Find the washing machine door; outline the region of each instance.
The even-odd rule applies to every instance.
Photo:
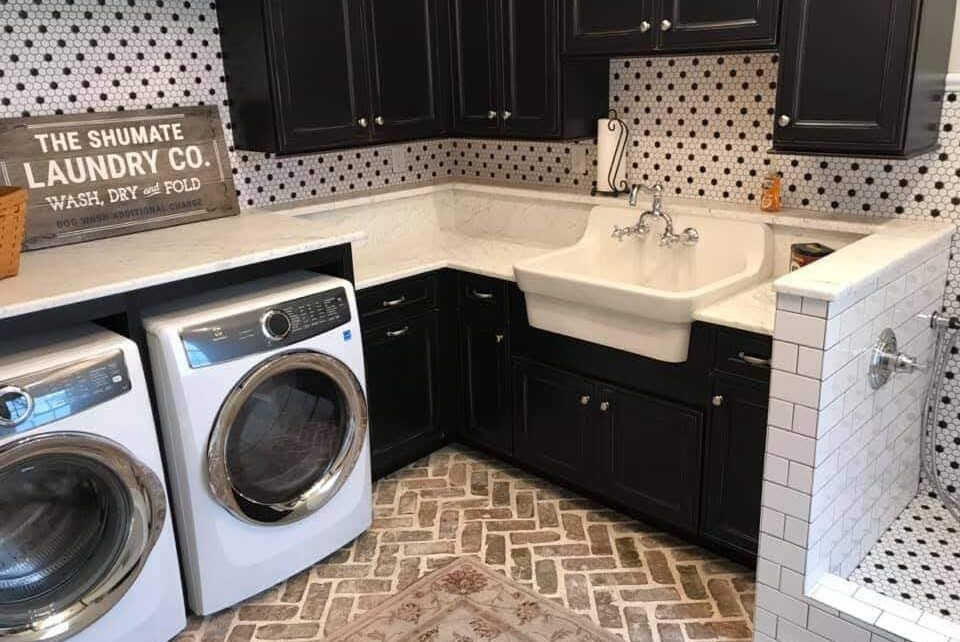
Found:
[[[24,438],[0,447],[0,642],[51,642],[67,639],[99,619],[117,603],[136,580],[159,535],[166,516],[166,500],[160,479],[122,447],[110,440],[89,434],[64,432]]]
[[[316,352],[300,351],[280,354],[264,361],[250,371],[228,395],[217,417],[208,446],[208,471],[211,490],[223,506],[243,520],[260,525],[287,524],[303,518],[324,506],[346,482],[364,451],[369,423],[366,399],[360,382],[348,366],[334,357]]]

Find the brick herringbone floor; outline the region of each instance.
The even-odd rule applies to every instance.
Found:
[[[460,447],[449,447],[380,481],[375,488],[375,520],[372,530],[318,565],[230,610],[205,619],[193,618],[176,642],[244,642],[252,640],[318,640],[456,556],[471,555],[633,642],[681,642],[689,640],[747,640],[751,638],[755,580],[748,570],[504,464]]]

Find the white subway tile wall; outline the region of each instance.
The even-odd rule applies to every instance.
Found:
[[[948,267],[948,247],[943,243],[903,262],[844,301],[826,302],[779,295],[775,342],[758,572],[756,640],[787,642],[868,642],[883,630],[912,640],[938,639],[946,621],[932,620],[918,609],[841,579],[848,576],[891,523],[917,494],[919,475],[920,401],[927,379],[920,373],[895,377],[881,390],[872,390],[868,381],[869,352],[883,328],[894,328],[904,350],[929,361],[936,335],[918,316],[940,305]]]

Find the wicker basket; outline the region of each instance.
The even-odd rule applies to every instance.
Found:
[[[15,276],[19,271],[21,249],[24,237],[27,194],[24,188],[6,187],[0,186],[0,278]]]

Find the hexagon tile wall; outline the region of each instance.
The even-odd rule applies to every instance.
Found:
[[[960,219],[960,110],[955,93],[946,94],[940,150],[909,161],[769,155],[778,58],[768,53],[688,57],[614,60],[611,64],[611,104],[630,125],[629,179],[664,182],[672,194],[750,203],[757,200],[763,174],[775,168],[783,173],[786,206],[878,216]],[[201,104],[220,105],[231,141],[215,4],[183,0],[0,0],[0,117]],[[241,203],[245,207],[452,177],[464,177],[587,189],[592,183],[592,168],[586,174],[574,172],[576,154],[585,156],[588,169],[596,156],[593,142],[559,143],[450,139],[282,158],[251,152],[231,151]],[[950,399],[943,417],[949,434],[941,462],[955,492],[960,483],[960,424],[955,400],[960,391],[951,366],[946,393]],[[953,261],[946,307],[952,314],[960,311],[957,261]]]

